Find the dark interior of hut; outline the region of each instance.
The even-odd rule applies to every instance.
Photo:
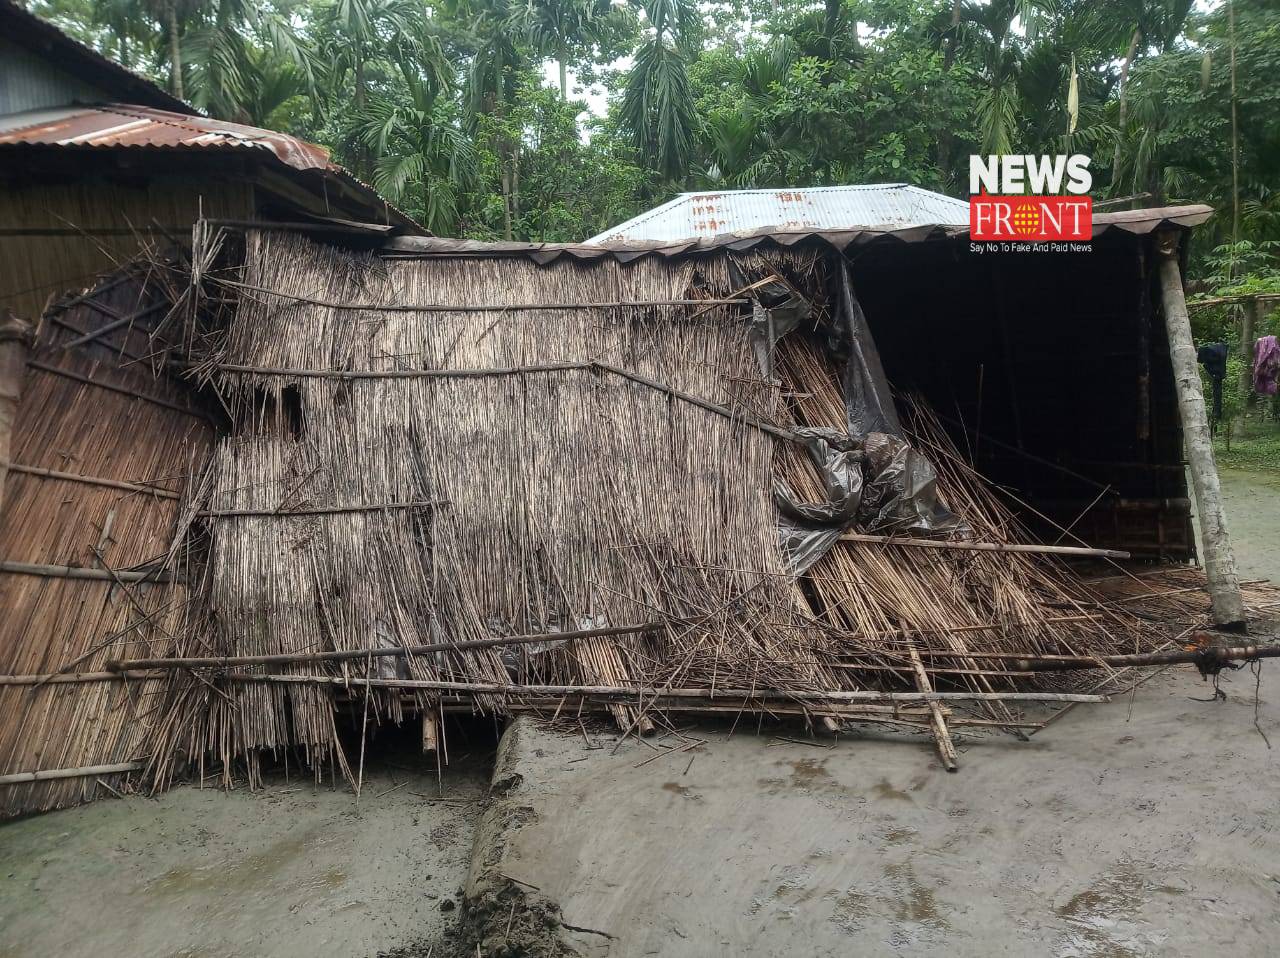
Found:
[[[922,394],[945,424],[958,448],[995,484],[1007,490],[1025,523],[1045,541],[1070,544],[1075,537],[1096,546],[1129,550],[1135,557],[1189,559],[1195,550],[1171,364],[1159,314],[1149,237],[1113,231],[1095,238],[1091,252],[974,253],[967,240],[872,244],[848,252],[854,286],[876,341],[887,377],[898,394]]]

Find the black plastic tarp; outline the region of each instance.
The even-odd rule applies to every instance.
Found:
[[[837,307],[830,347],[840,364],[840,380],[846,412],[845,429],[802,429],[797,431],[822,478],[826,499],[822,502],[803,502],[781,481],[774,490],[779,510],[779,537],[793,572],[802,573],[824,555],[845,531],[924,537],[969,536],[968,527],[937,500],[937,476],[930,460],[906,442],[873,336],[853,289],[847,266],[841,264]],[[758,307],[753,322],[758,346],[763,346],[762,370],[772,375],[771,346],[783,336],[796,330],[811,313],[811,306],[783,283],[771,283],[755,291]]]

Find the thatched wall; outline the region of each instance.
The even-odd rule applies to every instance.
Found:
[[[209,521],[209,632],[191,643],[231,655],[357,649],[632,623],[661,614],[722,617],[737,596],[741,644],[722,664],[726,678],[756,644],[782,642],[784,631],[759,634],[740,625],[769,608],[782,618],[796,597],[783,575],[772,497],[773,437],[629,379],[590,369],[485,373],[548,363],[608,363],[751,415],[772,417],[775,398],[762,386],[741,306],[525,309],[524,304],[673,300],[693,295],[699,282],[692,264],[661,260],[540,267],[529,261],[439,260],[387,262],[336,251],[282,233],[249,236],[238,309],[219,352],[216,384],[232,411],[238,432],[219,445],[205,499],[211,511],[425,503],[415,508],[321,516],[222,516]],[[278,746],[292,740],[326,748],[334,739],[329,689],[248,684],[236,687],[226,703],[207,693],[208,723],[236,722],[244,745]],[[523,661],[524,672],[605,685],[656,673],[635,641],[597,641]],[[408,676],[506,683],[511,679],[496,650],[411,659]],[[227,371],[227,365],[296,370],[453,370],[444,378],[344,378]],[[338,309],[255,292],[251,286],[334,303],[396,304],[398,311]],[[215,735],[198,719],[197,743],[212,747]],[[334,674],[333,665],[308,664],[290,672]],[[411,303],[459,307],[415,311]]]
[[[134,359],[152,351],[145,332],[123,330],[67,350],[64,344],[113,320],[95,304],[122,315],[147,307],[154,295],[132,280],[110,284],[86,302],[49,314],[40,330],[20,400],[0,518],[0,605],[0,674],[20,677],[17,684],[0,684],[0,775],[128,763],[142,758],[139,742],[158,717],[154,710],[158,680],[105,681],[81,678],[101,671],[106,660],[166,650],[186,599],[184,586],[131,580],[128,570],[163,557],[170,547],[183,477],[202,464],[213,434],[207,419],[178,410],[188,406],[187,389],[154,376],[149,366]],[[121,782],[118,773],[0,786],[0,814],[9,815],[75,804]],[[105,578],[71,579],[54,571],[14,571],[14,564],[76,567]],[[159,494],[102,482],[157,488]],[[31,678],[62,672],[48,683]]]

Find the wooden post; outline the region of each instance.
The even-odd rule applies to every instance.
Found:
[[[439,750],[439,725],[435,710],[423,710],[421,714],[422,750],[424,754],[433,755]]]
[[[11,454],[12,429],[26,371],[27,352],[31,337],[31,326],[10,313],[0,320],[0,509],[3,508],[5,486]]]
[[[1242,428],[1249,412],[1256,404],[1256,396],[1253,389],[1252,374],[1254,351],[1255,330],[1260,327],[1261,311],[1261,304],[1258,299],[1254,298],[1245,301],[1242,305],[1240,354],[1243,361],[1240,383],[1240,406],[1239,421]]]
[[[1220,627],[1245,631],[1246,621],[1238,576],[1230,544],[1195,349],[1184,295],[1178,257],[1181,234],[1175,231],[1163,231],[1155,238],[1160,265],[1162,302],[1186,451],[1203,535],[1204,563],[1212,605],[1211,620]]]

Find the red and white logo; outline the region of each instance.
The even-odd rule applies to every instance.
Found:
[[[1070,156],[994,155],[970,157],[970,238],[974,241],[1089,241],[1092,237],[1092,198],[1086,195],[1092,184],[1088,156],[1076,154]]]

